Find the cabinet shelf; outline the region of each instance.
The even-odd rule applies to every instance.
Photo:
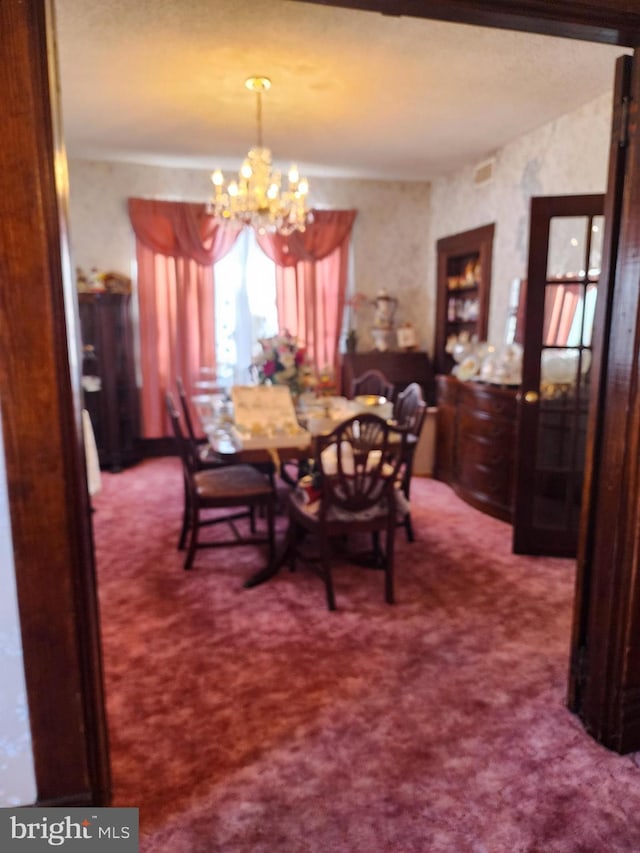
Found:
[[[479,340],[485,340],[487,336],[493,238],[495,226],[492,224],[437,240],[437,299],[436,338],[434,358],[436,373],[449,374],[455,362],[446,351],[448,338],[464,333]],[[449,307],[457,299],[463,304],[468,300],[473,306],[473,317],[448,319]],[[475,280],[468,284],[472,275]]]
[[[467,286],[455,288],[448,287],[447,290],[449,297],[454,297],[459,296],[463,294],[477,292],[481,285],[480,283],[475,283],[475,284]]]

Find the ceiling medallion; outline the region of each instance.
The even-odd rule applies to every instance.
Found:
[[[308,181],[299,175],[297,166],[291,165],[288,172],[286,189],[282,187],[282,177],[280,172],[272,169],[271,150],[263,146],[262,135],[262,97],[272,86],[268,77],[251,77],[245,81],[246,88],[256,93],[257,102],[257,145],[250,150],[240,169],[238,176],[227,183],[221,170],[217,169],[210,175],[214,186],[214,196],[208,207],[209,212],[220,221],[236,221],[253,227],[259,233],[274,232],[285,235],[304,230],[311,217],[306,201],[309,190]]]

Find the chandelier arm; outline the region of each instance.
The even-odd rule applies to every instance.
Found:
[[[259,90],[256,92],[257,102],[257,133],[258,147],[263,148],[262,117],[262,94]]]

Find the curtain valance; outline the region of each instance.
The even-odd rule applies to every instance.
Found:
[[[221,259],[232,248],[242,228],[234,223],[219,223],[207,213],[204,204],[130,198],[128,202],[129,215],[137,239],[147,248],[157,253],[176,258],[180,257],[192,260],[201,265],[209,265]]]
[[[242,226],[230,222],[219,223],[207,213],[204,204],[133,198],[128,199],[129,216],[137,239],[145,246],[155,252],[173,257],[185,257],[203,265],[214,263],[225,255],[235,243]],[[350,234],[356,214],[356,210],[313,210],[313,221],[308,224],[304,232],[295,232],[288,236],[277,234],[258,235],[258,243],[267,256],[279,266],[291,267],[302,261],[316,261],[324,259],[344,243]]]
[[[357,213],[357,210],[313,210],[313,221],[308,224],[304,232],[295,232],[288,236],[277,234],[266,234],[257,236],[258,243],[268,257],[281,267],[292,267],[302,261],[319,261],[325,258],[342,245],[349,236]]]

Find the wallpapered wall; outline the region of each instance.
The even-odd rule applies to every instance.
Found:
[[[359,211],[353,234],[355,287],[373,297],[382,287],[400,299],[396,322],[411,321],[416,328],[421,346],[431,352],[433,347],[436,298],[436,239],[492,222],[496,223],[493,263],[489,338],[497,342],[502,341],[510,281],[526,275],[530,197],[537,195],[559,195],[605,191],[612,97],[609,93],[521,137],[496,152],[493,180],[482,188],[473,187],[474,164],[448,176],[435,179],[432,184],[311,177],[311,201],[319,207],[355,208]],[[109,269],[130,274],[134,255],[134,243],[126,210],[127,196],[203,201],[208,198],[210,182],[206,171],[128,164],[74,160],[70,162],[70,220],[72,248],[75,264],[84,268]],[[374,319],[371,306],[358,319],[361,349],[371,347],[368,329]]]
[[[473,183],[474,166],[433,181],[431,189],[431,236],[427,257],[428,286],[432,286],[436,267],[436,241],[440,238],[490,223],[496,222],[493,252],[489,328],[489,339],[493,342],[502,342],[504,334],[509,285],[512,279],[527,277],[530,197],[605,192],[611,127],[612,94],[606,94],[580,108],[517,139],[497,152],[492,182],[476,189]]]
[[[36,796],[36,790],[21,641],[7,489],[6,472],[2,430],[0,427],[0,590],[0,671],[2,678],[2,686],[0,690],[0,808],[34,803]]]
[[[319,207],[358,210],[352,237],[354,282],[356,288],[373,296],[381,289],[396,292],[400,299],[397,315],[400,321],[410,318],[417,320],[424,343],[430,330],[428,318],[436,311],[426,284],[429,213],[429,186],[425,183],[342,180],[315,177],[311,179],[311,204]],[[131,196],[151,198],[204,202],[209,198],[211,184],[208,171],[131,164],[73,160],[70,164],[70,235],[74,263],[86,270],[92,267],[130,274],[135,253],[135,246],[126,208],[126,199]],[[372,346],[366,327],[373,322],[373,305],[360,316],[362,346]]]

